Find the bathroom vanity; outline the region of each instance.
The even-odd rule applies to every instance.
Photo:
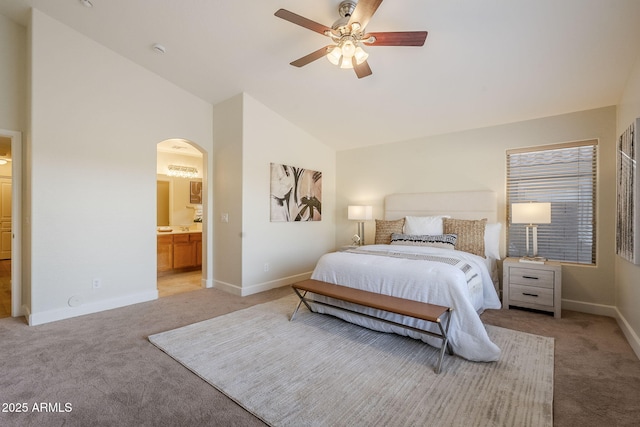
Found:
[[[165,273],[184,269],[199,268],[202,266],[202,232],[173,230],[169,232],[157,232],[157,265],[158,273]]]

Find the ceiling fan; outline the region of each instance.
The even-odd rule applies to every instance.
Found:
[[[280,9],[276,12],[275,16],[331,38],[334,44],[328,45],[317,50],[292,62],[291,66],[302,67],[324,56],[331,62],[341,68],[353,68],[358,78],[369,76],[372,72],[367,62],[368,55],[362,48],[361,44],[369,46],[423,46],[427,36],[427,31],[383,32],[365,32],[366,27],[383,0],[361,0],[357,2],[353,0],[345,0],[340,3],[338,10],[341,17],[330,28],[284,9]]]

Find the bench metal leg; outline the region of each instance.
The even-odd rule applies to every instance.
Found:
[[[448,312],[445,326],[443,328],[442,322],[437,322],[438,326],[439,326],[443,342],[440,349],[440,353],[438,361],[435,369],[435,373],[440,374],[442,362],[444,357],[445,349],[449,352],[450,355],[453,355],[453,351],[451,346],[449,342],[448,333],[451,317],[452,309],[450,308]]]
[[[300,307],[303,302],[307,308],[311,311],[312,311],[310,306],[307,302],[305,298],[307,291],[304,291],[304,294],[300,294],[300,293],[297,288],[293,288],[293,289],[298,296],[300,300],[296,308],[290,318],[290,321],[294,320],[294,318]]]

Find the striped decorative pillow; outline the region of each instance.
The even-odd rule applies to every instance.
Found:
[[[410,235],[397,233],[393,233],[391,237],[391,245],[425,246],[436,247],[453,250],[455,248],[457,237],[455,234],[432,235]]]

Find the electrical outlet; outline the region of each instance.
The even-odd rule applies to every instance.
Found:
[[[270,269],[270,265],[267,261],[265,264],[264,262],[264,272],[268,272]]]
[[[97,278],[94,278],[92,281],[92,285],[93,289],[97,289],[101,287],[101,279]]]
[[[224,223],[228,223],[229,222],[229,218],[228,213],[221,213],[220,221]]]

